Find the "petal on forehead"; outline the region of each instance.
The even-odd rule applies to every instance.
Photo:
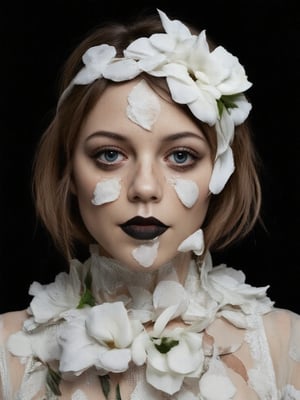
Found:
[[[128,118],[145,129],[150,131],[153,125],[156,121],[159,115],[160,111],[160,103],[158,97],[155,93],[149,86],[145,80],[141,80],[131,91],[128,96],[128,105],[126,110]]]

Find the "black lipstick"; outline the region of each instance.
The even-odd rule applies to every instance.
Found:
[[[138,216],[131,219],[120,225],[121,229],[128,235],[133,238],[139,240],[151,240],[160,235],[164,233],[169,227],[167,226],[157,219],[153,217],[145,218]]]

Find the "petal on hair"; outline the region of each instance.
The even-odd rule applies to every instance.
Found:
[[[234,171],[235,168],[232,150],[229,146],[226,151],[217,157],[216,161],[215,161],[213,170],[209,185],[209,190],[210,188],[211,193],[216,194],[220,193],[223,189],[228,180]]]
[[[103,76],[106,78],[116,82],[119,82],[132,79],[139,75],[142,71],[139,67],[137,62],[131,59],[124,59],[116,61],[115,61],[108,66],[103,72]]]

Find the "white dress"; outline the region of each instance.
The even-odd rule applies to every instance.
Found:
[[[0,400],[66,399],[77,400],[95,399],[132,400],[174,399],[179,400],[280,400],[300,400],[300,316],[290,311],[275,308],[266,294],[267,287],[257,288],[246,284],[243,272],[221,265],[212,268],[210,254],[200,267],[193,260],[190,265],[188,276],[183,287],[179,282],[171,264],[165,266],[158,272],[129,272],[113,260],[100,256],[92,249],[91,257],[83,264],[75,260],[71,262],[70,273],[60,273],[53,283],[46,285],[32,284],[29,292],[33,297],[30,307],[24,311],[2,314],[0,321]]]

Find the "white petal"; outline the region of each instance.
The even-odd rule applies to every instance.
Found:
[[[109,179],[104,179],[96,184],[96,186],[93,195],[93,199],[91,200],[92,204],[96,205],[100,205],[114,201],[118,199],[121,191],[120,178],[113,178]]]
[[[149,343],[152,345],[150,342],[149,335],[145,332],[143,332],[135,338],[133,342],[131,347],[132,355],[132,359],[135,364],[139,366],[144,364],[146,360],[147,355],[146,354],[146,348]]]
[[[209,93],[201,92],[199,90],[199,95],[196,100],[189,103],[188,106],[191,111],[195,117],[211,126],[217,122],[218,115],[218,111],[217,106],[215,99],[210,96]]]
[[[169,394],[172,395],[177,392],[180,388],[182,384],[184,377],[178,374],[163,373],[160,371],[156,370],[149,365],[147,365],[146,374],[146,378],[147,382],[157,389]]]
[[[231,116],[228,111],[224,109],[221,119],[216,122],[217,140],[217,147],[216,158],[227,150],[233,139],[234,133],[234,122]]]
[[[160,281],[156,287],[153,293],[153,304],[156,309],[163,309],[171,305],[183,304],[185,305],[180,308],[185,309],[188,301],[188,297],[186,292],[183,286],[177,282],[171,281]]]
[[[169,35],[167,35],[163,33],[156,33],[158,34],[153,34],[149,39],[150,43],[158,50],[163,53],[173,52],[176,45],[176,41],[175,38]]]
[[[124,51],[124,55],[126,58],[133,59],[141,59],[149,57],[150,58],[157,55],[158,53],[157,51],[152,45],[148,38],[142,37],[141,37],[132,42]]]
[[[128,365],[131,359],[131,353],[130,349],[113,349],[104,352],[100,355],[98,360],[96,362],[96,367],[105,369],[106,370],[114,373],[118,373],[126,371],[128,369]]]
[[[182,339],[178,345],[173,347],[168,353],[167,356],[168,364],[171,370],[177,373],[184,374],[189,374],[196,370],[200,371],[199,370],[203,363],[203,358],[204,360],[203,354],[201,350],[201,344],[202,342],[200,334],[193,334],[199,337],[198,346],[195,348],[190,348],[187,340]]]
[[[235,101],[236,106],[238,107],[230,109],[230,115],[235,125],[238,125],[244,122],[248,116],[252,108],[252,104],[248,101],[244,95],[240,95]]]
[[[199,385],[201,394],[204,400],[228,400],[232,399],[236,392],[236,389],[231,382],[228,377],[221,375],[206,373],[201,379]]]
[[[128,96],[128,106],[126,110],[128,118],[145,129],[150,131],[153,125],[156,121],[160,113],[160,102],[157,95],[155,93],[149,86],[145,80],[141,80],[131,91]]]
[[[86,327],[88,334],[101,343],[114,343],[115,346],[121,348],[127,347],[132,341],[132,330],[125,306],[122,302],[115,302],[113,303],[105,303],[91,308],[86,320]],[[98,324],[100,320],[102,324]]]
[[[216,194],[220,193],[223,189],[228,180],[234,171],[235,167],[234,166],[233,154],[231,149],[229,146],[228,149],[216,159],[213,170],[209,185],[209,190],[210,188],[211,193]]]
[[[88,84],[92,82],[97,79],[102,77],[102,73],[106,66],[116,54],[115,47],[104,44],[99,46],[94,46],[88,49],[82,58],[85,65],[85,67],[80,70],[75,77],[72,82],[74,84]]]
[[[104,77],[113,81],[118,82],[119,82],[132,79],[139,75],[142,72],[138,65],[137,61],[131,60],[126,59],[124,60],[118,60],[111,63],[103,70],[103,77]]]
[[[135,260],[142,266],[146,268],[151,266],[155,260],[158,251],[159,243],[158,239],[153,239],[153,241],[141,245],[135,249],[133,249],[132,254]]]
[[[183,252],[193,251],[196,255],[200,255],[203,253],[204,249],[204,242],[203,231],[200,229],[198,230],[192,234],[181,243],[178,248],[178,251]]]
[[[177,64],[170,64],[164,67],[164,71],[166,72],[168,85],[171,93],[172,99],[176,102],[180,104],[187,104],[192,102],[198,99],[199,95],[202,96],[195,82],[191,79],[185,66]]]
[[[184,25],[181,21],[174,19],[176,20],[170,20],[166,14],[162,11],[159,9],[157,9],[158,12],[163,26],[166,32],[171,35],[171,36],[176,37],[181,40],[185,40],[187,38],[191,36],[191,34],[189,30],[186,25]]]
[[[196,202],[198,200],[199,194],[199,190],[198,186],[194,181],[186,179],[175,178],[170,180],[180,200],[187,208],[191,208]]]
[[[35,282],[31,285],[29,293],[35,295],[30,304],[30,309],[36,323],[45,323],[53,319],[58,319],[63,312],[72,308],[76,308],[80,300],[79,287],[79,279],[76,285],[72,286],[70,280],[70,275],[64,272],[60,272],[56,277],[54,282],[46,285],[41,285]]]
[[[153,328],[153,335],[155,336],[159,336],[165,328],[169,321],[175,318],[175,315],[178,315],[178,311],[179,305],[175,304],[170,306],[163,311],[159,316],[156,321]]]
[[[18,332],[11,335],[10,336],[7,343],[7,347],[10,352],[15,355],[22,357],[27,357],[31,355],[32,355],[32,351],[30,337],[29,335],[21,331]]]

